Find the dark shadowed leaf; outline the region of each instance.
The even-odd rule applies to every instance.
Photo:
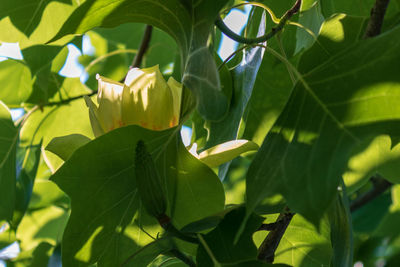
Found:
[[[263,222],[264,218],[258,215],[252,214],[245,227],[245,229],[241,237],[235,245],[234,241],[235,235],[238,230],[245,215],[245,210],[243,206],[242,208],[235,209],[228,213],[215,229],[203,236],[204,241],[212,252],[216,260],[221,264],[225,263],[228,264],[237,263],[248,260],[255,260],[257,256],[257,248],[252,239],[252,235],[261,224]],[[199,247],[197,254],[197,260],[198,266],[212,266],[213,262],[207,252],[203,245]]]
[[[8,108],[0,100],[0,172],[0,223],[4,220],[11,220],[15,204],[16,190],[16,151],[18,136],[18,131],[13,122]]]

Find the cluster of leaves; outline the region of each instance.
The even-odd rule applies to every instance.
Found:
[[[232,7],[238,1],[208,0],[57,0],[0,0],[2,9],[0,19],[0,42],[19,42],[24,60],[8,59],[0,62],[0,250],[17,241],[22,252],[15,258],[3,258],[9,266],[49,266],[62,260],[63,266],[262,266],[350,266],[358,260],[368,266],[382,260],[388,266],[398,266],[400,257],[399,223],[400,189],[397,185],[360,208],[349,211],[350,202],[371,188],[370,177],[377,174],[394,184],[400,183],[400,149],[398,145],[400,134],[400,0],[390,0],[381,35],[367,39],[363,37],[374,1],[307,0],[279,33],[263,44],[242,46],[229,62],[223,63],[216,53],[221,41],[221,34],[213,25],[223,8]],[[152,131],[132,125],[116,129],[98,138],[93,137],[87,109],[82,96],[96,94],[96,72],[117,81],[123,79],[140,44],[146,23],[155,27],[148,49],[142,62],[143,67],[159,64],[165,76],[172,76],[191,90],[194,102],[186,101],[191,112],[178,127],[163,131]],[[257,143],[260,147],[258,151],[213,168],[192,155],[183,144],[179,132],[183,122],[192,128],[192,144],[196,143],[200,151],[228,141],[243,138]],[[254,37],[269,32],[277,21],[296,1],[279,1],[265,0],[254,3],[243,35]],[[162,186],[154,195],[166,201],[162,216],[152,213],[143,192],[146,183],[135,165],[135,150],[140,139],[144,143]],[[78,78],[66,78],[59,74],[68,54],[67,44],[72,43],[82,49],[82,33],[93,43],[94,52],[79,59],[89,77],[83,84]],[[281,224],[279,212],[288,209],[295,214],[273,250],[273,264],[258,260],[269,231],[259,231],[263,222]],[[13,123],[9,108],[24,108],[25,116]],[[73,140],[65,146],[61,140]]]

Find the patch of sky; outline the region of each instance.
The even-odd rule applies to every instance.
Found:
[[[60,75],[66,77],[80,77],[84,71],[83,65],[79,64],[78,58],[82,55],[82,52],[73,44],[68,44],[67,46],[69,52],[65,63],[61,70],[59,72]]]
[[[251,8],[247,5],[244,10],[244,11],[236,9],[231,10],[228,14],[224,19],[224,23],[233,31],[238,34],[240,34],[246,24],[247,18]],[[223,33],[222,36],[221,43],[219,48],[218,53],[223,60],[224,60],[236,50],[238,43],[234,41],[225,35]]]
[[[7,43],[3,42],[0,46],[0,61],[3,61],[9,59],[9,58],[14,59],[22,60],[23,58],[21,51],[19,47],[18,43]]]

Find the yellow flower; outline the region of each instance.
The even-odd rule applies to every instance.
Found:
[[[89,111],[90,119],[93,131],[96,137],[101,135],[116,128],[131,124],[138,125],[151,130],[164,130],[175,126],[179,123],[179,119],[182,90],[182,85],[171,77],[166,83],[159,69],[158,65],[153,67],[144,69],[133,68],[129,71],[123,84],[97,75],[98,85],[98,95],[97,99],[98,105],[94,104],[89,97],[85,98]]]

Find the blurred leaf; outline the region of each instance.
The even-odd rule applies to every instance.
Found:
[[[384,216],[379,225],[373,233],[374,236],[383,237],[389,237],[393,240],[400,236],[400,230],[397,228],[400,223],[400,186],[398,185],[393,186],[391,191],[392,195],[392,203],[388,211]]]
[[[248,260],[255,260],[257,256],[257,248],[252,239],[252,235],[260,226],[264,219],[263,217],[253,214],[247,222],[245,229],[239,241],[235,244],[234,239],[244,217],[246,215],[244,207],[235,209],[226,214],[220,223],[215,229],[203,236],[204,241],[212,252],[217,262],[229,264],[242,262]],[[209,256],[206,249],[201,245],[198,250],[196,258],[198,266],[213,266],[213,262]]]
[[[0,33],[0,41],[5,42],[18,42],[22,49],[23,48],[32,45],[46,42],[56,34],[68,17],[83,1],[67,0],[48,0],[44,1],[34,0],[2,0],[2,12],[0,16],[0,28],[3,29]],[[56,43],[64,44],[72,38],[65,38]]]
[[[247,266],[256,267],[289,267],[289,265],[283,264],[275,264],[267,263],[260,261],[254,260],[252,261],[248,261],[235,264],[222,264],[222,266],[240,267],[249,267]]]
[[[160,172],[167,176],[167,193],[169,201],[169,209],[168,214],[172,219],[173,223],[179,228],[191,222],[213,214],[223,209],[224,199],[222,187],[218,179],[212,171],[189,153],[181,143],[180,139],[175,140],[174,129],[161,132],[153,132],[133,125],[114,130],[88,143],[77,150],[52,178],[70,197],[72,202],[72,213],[63,238],[63,262],[67,265],[82,265],[97,262],[102,265],[111,265],[120,264],[132,254],[151,241],[151,240],[141,229],[155,236],[161,229],[154,218],[147,215],[140,201],[135,182],[134,161],[134,150],[138,140],[143,140],[153,155]],[[88,225],[84,230],[81,224]]]
[[[66,101],[71,98],[91,93],[91,92],[86,86],[82,84],[79,78],[67,78],[53,72],[49,73],[45,72],[41,72],[35,77],[35,81],[33,91],[27,102],[34,104],[43,105],[50,105],[55,106],[57,102]]]
[[[11,226],[12,228],[16,229],[27,209],[29,204],[36,175],[37,170],[39,165],[41,152],[41,144],[27,148],[25,149],[20,149],[22,153],[17,153],[22,155],[20,156],[21,160],[17,165],[18,173],[16,182],[16,203],[12,221]]]
[[[11,107],[19,107],[22,103],[26,101],[30,95],[32,91],[33,79],[32,81],[31,73],[29,69],[22,61],[18,60],[8,59],[10,60],[0,61],[0,83],[1,87],[0,94],[0,98],[3,102]]]
[[[27,266],[34,267],[40,267],[47,266],[49,262],[50,255],[52,254],[54,247],[50,244],[46,242],[42,242],[35,247],[28,251],[23,251],[19,254],[17,258],[9,260],[7,263],[7,266],[14,267],[23,267]]]
[[[247,206],[250,213],[263,198],[278,193],[283,194],[290,208],[317,224],[326,209],[334,199],[339,179],[344,172],[352,147],[367,138],[384,134],[396,137],[400,134],[398,121],[400,112],[396,107],[400,107],[398,94],[400,81],[397,69],[400,61],[399,44],[400,28],[398,27],[389,33],[370,39],[358,42],[319,65],[315,63],[316,54],[310,59],[315,50],[312,48],[308,51],[309,55],[302,58],[298,75],[301,80],[295,88],[290,99],[271,132],[267,135],[250,168],[247,177]],[[333,42],[345,39],[343,28],[332,29],[332,35],[340,38]],[[329,25],[332,20],[335,24],[342,17],[337,15],[323,25]],[[327,38],[323,34],[321,38]]]
[[[167,238],[159,238],[148,244],[130,256],[125,262],[126,266],[148,266],[148,264],[152,262],[156,257],[162,253],[166,253],[174,247],[173,242],[171,239]]]
[[[69,198],[65,194],[65,193],[60,190],[55,183],[46,179],[36,179],[33,189],[31,200],[29,204],[29,209],[34,210],[43,208],[52,205],[69,208]]]
[[[328,0],[321,0],[321,5],[323,13],[324,13],[325,17],[329,17],[334,13],[345,13],[351,15],[369,17],[372,8],[373,8],[375,1],[373,0],[368,0],[357,2],[353,1],[339,0],[332,1]],[[400,9],[399,2],[396,0],[390,2],[388,9],[388,15],[391,16],[395,11]]]
[[[82,98],[62,105],[45,107],[41,110],[37,110],[31,114],[24,124],[21,131],[21,141],[20,145],[23,147],[27,146],[36,145],[42,140],[44,148],[54,137],[69,135],[67,134],[81,134],[93,139],[93,135],[89,120],[88,110]],[[54,171],[64,162],[51,152],[44,151],[46,162],[53,171]],[[77,85],[81,84],[77,79],[76,83]],[[73,85],[74,81],[70,84]]]
[[[45,149],[55,154],[65,161],[69,159],[75,150],[82,146],[91,141],[91,139],[83,135],[79,134],[72,134],[64,136],[58,137],[53,138],[46,147]]]
[[[352,213],[353,231],[357,233],[366,233],[373,232],[378,226],[382,220],[388,212],[391,201],[390,194],[387,193],[380,195]]]
[[[11,117],[9,109],[0,100],[0,125],[1,123],[0,132],[0,223],[4,220],[11,220],[12,218],[15,204],[16,192],[16,150],[18,138],[18,129],[15,127]]]
[[[4,223],[0,222],[0,227],[2,228],[2,232],[0,234],[0,250],[1,250],[10,245],[16,241],[15,231],[14,231],[9,227],[7,223]]]
[[[31,266],[38,267],[47,266],[51,255],[55,246],[60,242],[68,217],[68,212],[61,208],[51,205],[44,208],[34,210],[30,210],[26,213],[21,222],[17,231],[17,238],[18,238],[21,251],[17,258],[11,261],[11,266]]]
[[[62,57],[65,61],[68,51],[67,47],[59,46],[36,45],[25,48],[21,52],[25,61],[30,69],[32,74],[35,75],[44,69],[48,68],[49,72],[51,71],[57,72],[61,69],[62,65],[58,64],[54,69],[51,69],[53,61],[63,49]]]
[[[42,209],[32,210],[28,211],[23,218],[17,231],[17,237],[20,241],[20,247],[22,251],[27,251],[36,248],[41,242],[46,242],[54,246],[61,241],[62,236],[68,217],[68,212],[61,208],[51,205]]]

